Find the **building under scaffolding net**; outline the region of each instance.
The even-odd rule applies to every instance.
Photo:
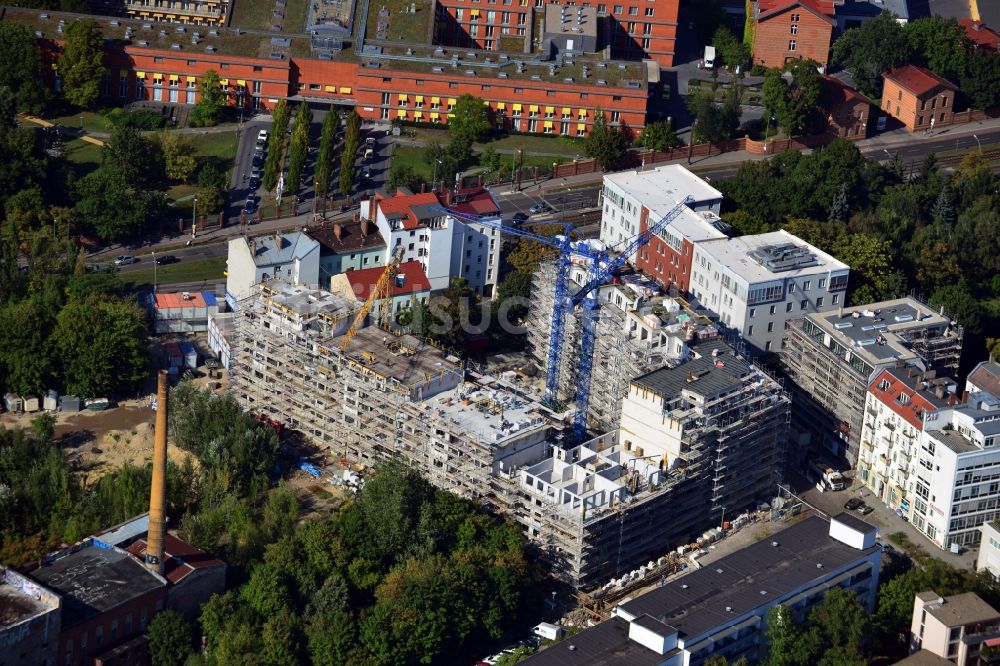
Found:
[[[519,472],[523,491],[536,502],[526,504],[528,513],[522,519],[555,569],[582,588],[591,588],[623,572],[658,562],[671,546],[682,543],[773,496],[780,475],[787,438],[790,398],[776,381],[720,343],[697,346],[699,356],[675,368],[664,367],[630,381],[622,412],[622,428],[570,449],[555,449],[550,457]]]
[[[644,405],[637,394],[660,373],[671,373],[685,389],[663,399],[662,413],[682,424],[674,430],[650,433],[622,429],[568,450],[558,444],[563,423],[523,388],[462,366],[458,359],[414,338],[373,327],[361,328],[342,352],[339,345],[357,310],[335,295],[273,281],[258,287],[233,313],[232,390],[247,409],[296,429],[336,459],[370,464],[386,458],[404,459],[439,487],[473,499],[522,525],[561,579],[577,587],[594,588],[651,560],[660,560],[674,546],[720,523],[719,505],[733,514],[768,494],[783,448],[788,399],[773,380],[732,354],[725,357],[726,371],[715,366],[720,360],[695,344],[690,360],[676,368],[663,368],[626,384],[625,416]],[[690,385],[684,381],[689,372],[702,374]],[[724,397],[707,391],[725,385]]]
[[[588,407],[588,424],[596,433],[617,429],[621,413],[621,403],[633,378],[664,366],[674,366],[690,357],[690,345],[702,340],[718,337],[718,331],[708,317],[693,311],[683,299],[658,293],[659,289],[652,281],[637,275],[626,275],[598,289],[597,297],[602,306],[599,311],[591,383],[591,397]],[[555,263],[544,263],[535,275],[528,320],[528,344],[533,360],[541,371],[545,372],[554,298]],[[579,351],[582,321],[578,311],[567,314],[558,399],[565,404],[572,403],[580,377]],[[573,266],[570,276],[570,290],[586,281],[585,268]]]

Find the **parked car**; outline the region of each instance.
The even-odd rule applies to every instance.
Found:
[[[179,262],[179,258],[173,255],[163,255],[156,258],[155,263],[158,265],[167,265]]]
[[[256,155],[252,159],[252,166],[256,168],[263,166],[263,157]]]
[[[375,138],[373,137],[368,137],[366,140],[366,145],[370,147],[375,145]]]
[[[864,504],[861,499],[855,497],[848,500],[844,505],[844,509],[848,511],[854,511]]]
[[[256,202],[254,197],[248,197],[246,200],[244,210],[249,214],[253,214],[256,210]]]
[[[533,206],[529,209],[529,213],[533,215],[547,212],[552,209],[547,205],[542,203],[540,203]]]
[[[866,504],[862,503],[856,510],[863,515],[867,515],[871,513],[874,509]]]
[[[257,138],[257,144],[260,145],[266,144],[268,140],[269,133],[265,128],[259,131]]]
[[[514,224],[520,224],[525,222],[529,219],[528,215],[522,212],[517,212],[519,213],[514,214],[511,219]]]
[[[248,181],[248,187],[251,192],[256,191],[260,187],[261,183],[260,178],[254,177]]]
[[[894,549],[891,544],[876,541],[876,546],[880,548],[882,553],[890,553],[894,551]]]
[[[251,170],[251,178],[260,178],[261,176],[261,171],[260,167],[256,166],[254,166]]]
[[[118,266],[133,264],[138,262],[140,259],[132,255],[119,255],[114,261],[115,265]]]

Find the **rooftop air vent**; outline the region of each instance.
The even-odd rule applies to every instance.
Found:
[[[766,268],[775,273],[783,272],[806,267],[820,265],[818,259],[805,247],[798,246],[790,242],[763,246],[749,252],[749,256]]]

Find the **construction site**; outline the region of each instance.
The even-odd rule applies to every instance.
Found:
[[[641,275],[623,275],[614,282],[597,288],[597,299],[601,306],[598,315],[587,422],[591,430],[599,433],[617,429],[621,414],[621,403],[632,379],[657,368],[677,365],[690,357],[690,346],[698,341],[718,337],[719,331],[705,314],[695,312],[682,297],[662,294],[655,282]],[[552,313],[555,303],[552,288],[557,270],[554,261],[541,264],[533,280],[532,301],[527,319],[528,349],[535,364],[544,374],[552,323]],[[581,364],[575,351],[580,349],[583,323],[579,310],[566,313],[564,352],[561,358],[557,399],[563,403],[571,402],[580,381]],[[574,265],[570,267],[569,282],[578,288],[588,281],[587,266]]]
[[[373,326],[351,329],[358,309],[334,294],[272,280],[259,286],[235,311],[230,389],[250,411],[298,430],[313,444],[345,463],[370,465],[381,459],[404,459],[437,486],[475,500],[522,525],[558,577],[576,587],[594,589],[610,579],[666,556],[670,549],[723,522],[722,506],[733,515],[773,494],[784,446],[789,400],[779,385],[729,349],[723,369],[712,351],[726,346],[713,336],[699,344],[695,335],[685,338],[685,353],[663,352],[677,367],[662,367],[637,378],[624,378],[624,389],[607,411],[629,415],[643,383],[670,377],[685,390],[664,398],[663,412],[679,425],[653,434],[614,430],[580,445],[567,442],[569,424],[543,404],[534,390],[503,378],[491,376],[410,335]],[[699,377],[690,387],[685,380],[693,373]]]

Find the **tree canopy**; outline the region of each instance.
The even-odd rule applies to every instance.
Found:
[[[12,21],[2,21],[0,25],[0,88],[5,88],[14,94],[17,112],[39,113],[46,102],[47,93],[40,78],[41,62],[36,39],[28,28]]]
[[[58,72],[61,80],[63,96],[69,103],[82,108],[89,108],[94,106],[100,96],[100,86],[104,71],[103,59],[104,55],[103,35],[99,23],[92,19],[80,19],[71,23],[65,30],[65,41],[62,53],[58,61]]]
[[[849,71],[855,83],[862,92],[874,99],[881,97],[882,83],[881,74],[893,67],[907,62],[910,55],[910,43],[899,24],[891,14],[884,12],[875,18],[866,22],[860,27],[848,29],[834,42],[831,53],[833,63],[843,66]]]
[[[588,157],[594,158],[602,168],[607,169],[611,167],[623,157],[628,148],[629,141],[622,128],[609,125],[603,109],[597,109],[595,113],[595,120],[590,132],[584,142],[584,150]]]
[[[226,94],[223,90],[220,77],[217,71],[209,68],[202,76],[198,86],[199,99],[192,112],[189,121],[192,126],[212,126],[217,124],[228,102]]]
[[[448,132],[453,137],[460,137],[467,141],[470,145],[485,138],[489,132],[491,126],[488,107],[481,98],[468,94],[464,94],[458,98],[451,112],[454,117],[448,118]]]

